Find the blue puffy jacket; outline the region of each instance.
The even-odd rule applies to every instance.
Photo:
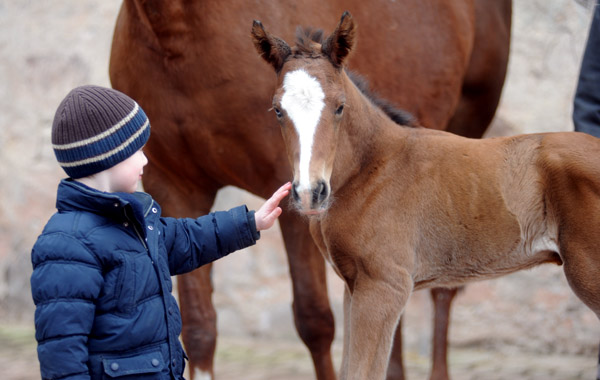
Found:
[[[224,212],[217,212],[195,219],[161,217],[160,208],[147,193],[103,193],[72,180],[63,180],[59,185],[57,199],[57,213],[52,216],[32,249],[33,273],[31,279],[32,296],[36,305],[35,322],[42,379],[102,379],[122,377],[140,379],[181,379],[185,365],[183,350],[178,339],[181,329],[181,316],[172,292],[171,276],[188,272],[237,250],[254,244],[258,238],[253,214],[243,206]]]

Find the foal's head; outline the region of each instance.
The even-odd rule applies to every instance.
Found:
[[[294,200],[301,211],[306,214],[318,214],[326,210],[330,199],[330,180],[334,159],[339,128],[344,116],[346,85],[349,81],[344,80],[343,64],[354,45],[355,35],[355,25],[350,14],[346,11],[335,31],[321,43],[319,38],[299,38],[296,46],[292,48],[284,41],[267,33],[260,22],[254,21],[252,35],[255,46],[264,59],[273,66],[279,78],[273,99],[273,109],[280,124],[294,176],[292,192]]]

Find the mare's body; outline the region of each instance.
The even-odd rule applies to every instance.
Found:
[[[509,49],[511,5],[510,0],[414,1],[289,1],[149,1],[125,0],[118,18],[111,52],[110,75],[113,87],[136,99],[150,116],[153,136],[145,149],[149,162],[144,178],[144,186],[161,204],[166,215],[184,217],[208,212],[219,189],[228,185],[240,187],[265,198],[291,175],[288,167],[280,164],[286,160],[279,131],[267,110],[273,84],[267,67],[260,61],[248,40],[247,20],[258,18],[275,27],[278,34],[288,38],[294,35],[296,25],[323,25],[347,8],[363,19],[359,34],[367,43],[361,44],[352,67],[364,75],[379,94],[415,115],[424,126],[435,129],[447,129],[473,137],[481,137],[495,112],[504,79]],[[305,221],[293,213],[285,212],[280,221],[292,278],[294,318],[299,334],[310,350],[319,380],[335,379],[329,347],[334,337],[333,316],[328,302],[324,262],[311,238]],[[213,373],[212,363],[216,340],[216,315],[211,299],[210,267],[205,267],[177,280],[184,325],[183,340],[190,359],[191,373]],[[439,352],[433,369],[446,377],[444,350]],[[445,347],[444,335],[434,347]],[[393,378],[403,378],[400,370]],[[401,365],[399,355],[394,363]]]

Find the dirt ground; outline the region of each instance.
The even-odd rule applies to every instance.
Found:
[[[510,379],[531,380],[594,380],[596,372],[596,358],[584,356],[544,355],[518,351],[493,352],[467,347],[451,347],[450,360],[451,377],[455,380],[506,380]],[[314,378],[312,367],[308,353],[300,341],[269,341],[258,338],[254,339],[240,339],[224,337],[219,339],[216,361],[216,380],[308,380]],[[5,380],[32,380],[40,378],[33,329],[29,327],[2,325],[0,329],[0,379]],[[405,364],[407,368],[407,376],[410,380],[427,379],[429,367],[428,358],[408,350],[405,354]],[[333,349],[337,365],[341,354],[339,343],[336,341]]]

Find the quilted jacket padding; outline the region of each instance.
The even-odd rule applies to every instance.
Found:
[[[60,183],[57,196],[57,213],[51,217],[32,250],[33,273],[31,278],[32,296],[36,305],[35,322],[42,379],[100,379],[121,377],[141,379],[180,379],[184,368],[184,353],[178,339],[181,329],[181,317],[172,290],[171,276],[188,272],[237,250],[254,244],[259,237],[254,220],[254,213],[241,206],[226,212],[217,212],[195,219],[162,217],[159,205],[147,193],[104,193],[67,178]]]

